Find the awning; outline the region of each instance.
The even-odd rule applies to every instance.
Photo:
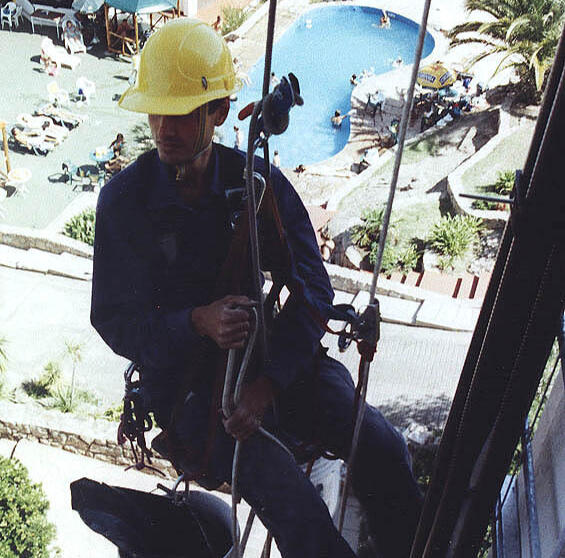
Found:
[[[107,5],[121,11],[138,14],[160,12],[178,8],[176,0],[106,0]]]

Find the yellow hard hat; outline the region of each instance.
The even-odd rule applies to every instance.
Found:
[[[169,22],[150,36],[141,53],[136,82],[122,96],[118,102],[121,107],[130,111],[163,115],[187,115],[200,106],[210,101],[232,95],[241,88],[240,80],[236,78],[231,54],[223,38],[208,25],[198,20],[185,18],[180,18]]]

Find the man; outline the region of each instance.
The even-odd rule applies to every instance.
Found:
[[[237,149],[241,149],[243,148],[244,138],[244,134],[242,130],[237,126],[234,126],[234,135],[235,133],[234,147]]]
[[[335,110],[334,115],[330,118],[333,127],[337,128],[341,127],[343,120],[349,116],[349,113],[345,114],[346,115],[341,115],[341,111],[339,109]]]
[[[240,293],[214,293],[232,235],[226,191],[243,185],[244,156],[240,152],[212,143],[214,128],[226,121],[230,97],[238,87],[230,54],[224,41],[209,27],[195,20],[181,19],[166,24],[149,39],[142,52],[137,83],[125,93],[119,103],[125,109],[148,113],[149,124],[157,149],[145,154],[115,177],[101,191],[97,212],[91,321],[111,349],[141,365],[148,402],[158,422],[183,450],[188,470],[208,451],[206,475],[198,481],[208,487],[230,480],[234,439],[243,440],[238,485],[241,493],[273,535],[284,558],[351,558],[355,555],[336,530],[325,505],[292,456],[256,431],[260,423],[289,439],[316,443],[344,459],[350,451],[353,417],[354,386],[348,371],[319,348],[323,330],[312,317],[309,306],[326,315],[333,295],[308,216],[296,192],[278,169],[272,168],[272,185],[290,249],[287,277],[296,288],[269,331],[269,359],[261,370],[254,370],[231,417],[215,422],[214,387],[218,357],[222,350],[244,347],[251,326],[248,309],[254,302]],[[407,557],[422,501],[411,472],[405,442],[376,410],[368,407],[361,433],[352,485],[368,513],[371,529],[384,558]],[[264,172],[264,162],[257,157],[256,170]]]

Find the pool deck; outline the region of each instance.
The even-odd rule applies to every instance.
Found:
[[[281,154],[283,171],[294,185],[306,204],[317,205],[333,204],[333,198],[341,198],[343,189],[350,190],[349,181],[358,175],[350,169],[352,164],[358,162],[366,150],[377,145],[378,134],[386,134],[391,121],[401,116],[404,93],[408,87],[411,69],[411,65],[407,64],[376,77],[375,88],[382,90],[387,98],[383,112],[375,118],[365,111],[366,97],[352,92],[352,109],[350,138],[344,149],[329,159],[308,166],[305,172],[299,173],[284,167],[284,154]],[[434,50],[424,61],[441,60],[448,65],[454,64],[466,68],[467,62],[477,49],[474,44],[449,50],[445,32],[457,24],[467,19],[463,0],[432,0],[427,27],[436,42]],[[233,35],[238,38],[230,44],[230,49],[240,61],[245,72],[264,54],[267,26],[268,4],[263,4],[252,17]],[[308,0],[283,0],[278,3],[275,30],[275,42],[298,17],[310,9],[320,7],[322,3],[311,4]],[[369,0],[362,2],[346,2],[345,5],[360,5],[383,9],[411,19],[419,24],[422,17],[423,2],[419,2],[416,10],[411,0]],[[488,60],[473,70],[478,81],[497,85],[491,76],[495,63]],[[418,122],[408,128],[406,137],[408,141],[420,133]],[[335,6],[335,1],[327,4]],[[506,76],[501,76],[503,82]]]

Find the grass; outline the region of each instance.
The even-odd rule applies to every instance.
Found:
[[[423,140],[412,144],[409,146],[404,148],[401,163],[404,166],[418,163],[429,157],[437,156],[441,147],[439,135],[437,133],[427,137]],[[378,176],[391,176],[394,164],[394,157],[391,157],[379,170]]]
[[[503,139],[492,152],[463,173],[461,179],[463,186],[465,192],[475,192],[479,193],[484,192],[484,188],[495,183],[498,177],[499,172],[523,168],[527,155],[532,135],[532,128],[528,126],[520,128],[513,134]]]

